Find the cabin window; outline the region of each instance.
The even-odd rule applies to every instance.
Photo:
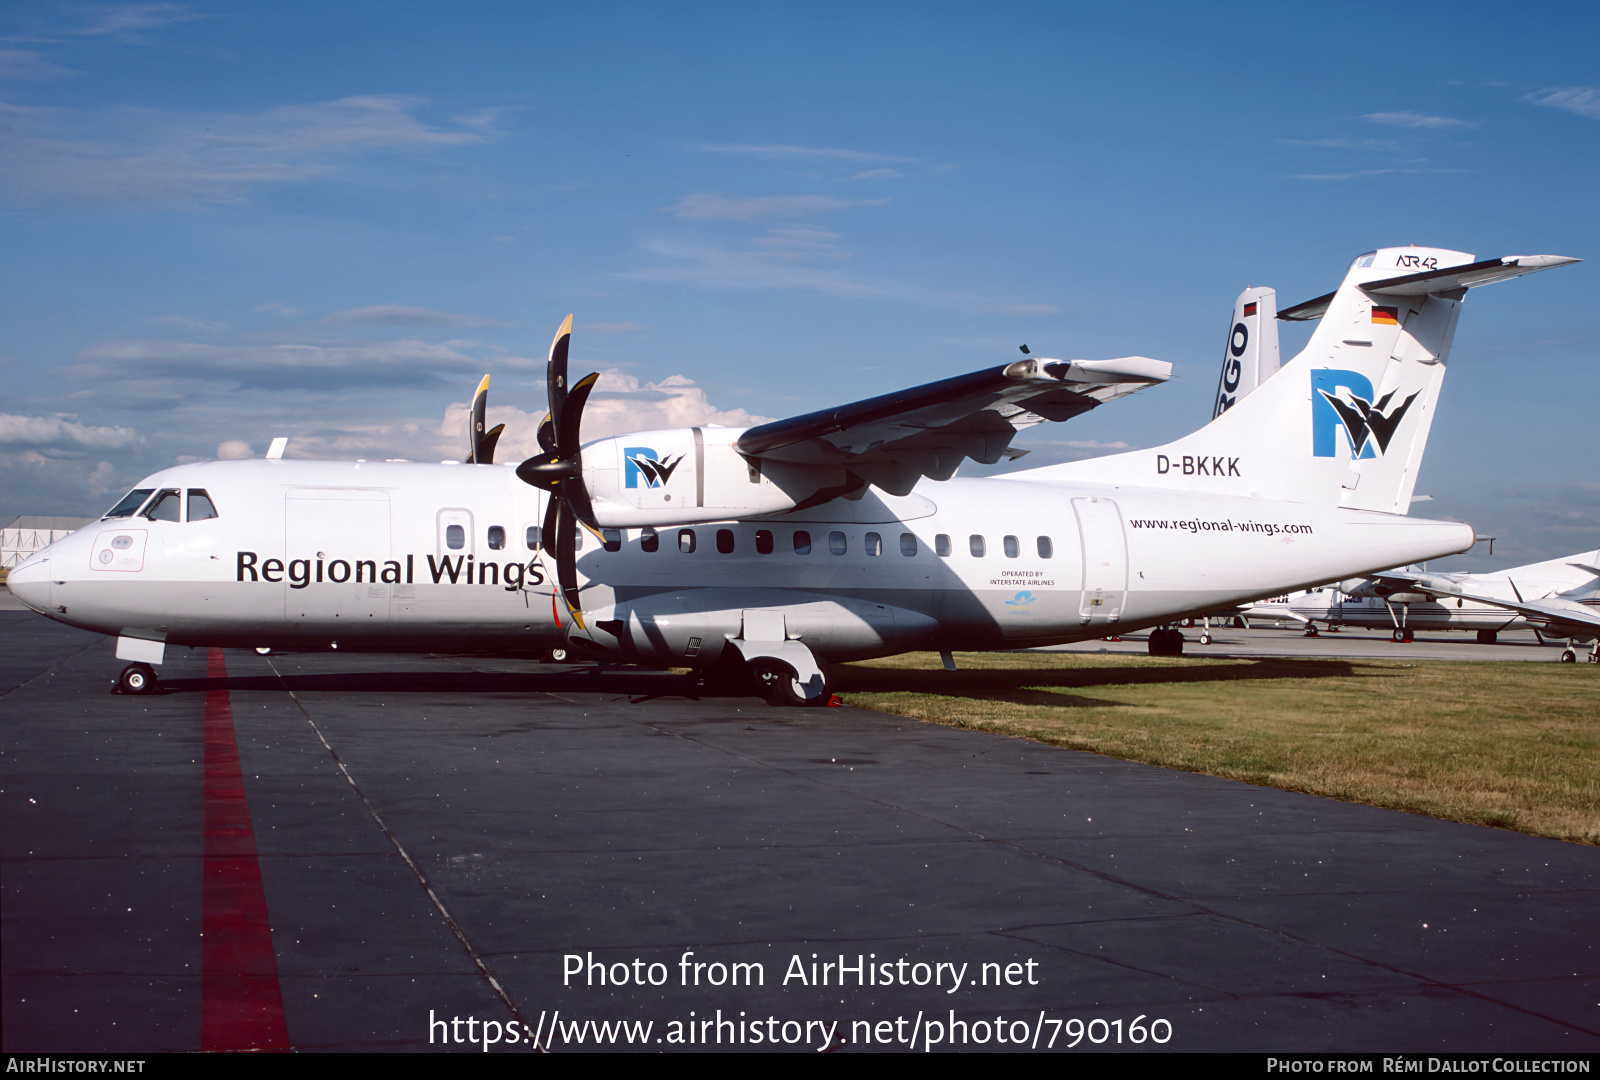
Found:
[[[155,489],[136,489],[131,491],[109,511],[105,514],[105,518],[131,517],[152,493]]]
[[[732,554],[735,549],[735,537],[732,529],[718,529],[716,536],[717,551],[722,554]]]
[[[1036,541],[1038,557],[1042,559],[1048,559],[1053,557],[1053,547],[1051,539],[1047,536],[1039,536]]]
[[[464,527],[458,524],[451,524],[446,527],[445,534],[447,547],[452,550],[461,550],[465,545],[465,532]]]
[[[525,531],[525,545],[527,549],[531,551],[536,550],[540,547],[542,540],[542,528],[538,526],[528,526]]]
[[[865,541],[866,555],[875,557],[881,555],[883,547],[881,536],[875,532],[868,532],[865,536]]]
[[[202,489],[188,489],[187,521],[195,521],[213,519],[219,516],[206,491]]]
[[[985,556],[985,542],[983,536],[974,534],[969,537],[969,549],[972,556],[981,558]]]
[[[620,551],[622,544],[622,534],[620,530],[614,529],[603,529],[602,532],[604,549],[608,552],[615,552]]]
[[[847,540],[845,534],[840,531],[832,531],[829,535],[829,544],[830,552],[836,556],[841,556],[846,554],[847,550]]]
[[[696,546],[696,535],[694,529],[680,529],[678,533],[678,544],[680,552],[685,553],[694,553]]]
[[[490,550],[504,550],[506,542],[505,528],[499,526],[490,526],[487,531],[487,544]]]
[[[915,535],[910,533],[901,533],[899,542],[901,554],[907,557],[911,557],[917,554],[918,547]]]
[[[647,527],[641,531],[640,540],[641,550],[645,552],[656,552],[659,548],[660,538],[656,529]]]
[[[766,555],[772,554],[774,550],[774,534],[769,530],[757,530],[755,537],[756,550],[759,554]]]
[[[144,513],[145,517],[153,521],[162,521],[177,522],[181,520],[181,493],[174,488],[160,491]]]
[[[809,554],[811,550],[811,537],[809,531],[798,530],[793,533],[793,549],[796,554],[803,555]]]
[[[949,558],[952,553],[952,542],[950,536],[946,534],[936,534],[935,543],[936,554],[940,557]]]
[[[1003,539],[1003,547],[1006,558],[1017,558],[1020,554],[1020,546],[1018,538],[1014,535],[1006,535]]]

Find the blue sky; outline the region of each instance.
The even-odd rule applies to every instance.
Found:
[[[1168,441],[1207,419],[1231,301],[1246,284],[1274,285],[1284,306],[1331,289],[1355,253],[1412,241],[1487,255],[1554,253],[1592,260],[1469,296],[1418,491],[1435,497],[1418,512],[1465,519],[1501,541],[1452,563],[1465,569],[1508,565],[1600,546],[1600,480],[1593,471],[1600,329],[1595,296],[1600,245],[1600,11],[1593,4],[1457,5],[1442,13],[1367,6],[1261,11],[1178,5],[328,5],[322,4],[12,4],[0,24],[0,513],[95,514],[142,474],[179,460],[262,452],[273,435],[292,436],[290,455],[435,459],[464,452],[463,404],[485,370],[510,456],[530,446],[543,398],[541,357],[561,316],[576,312],[575,363],[607,372],[585,432],[785,416],[1011,360],[1022,341],[1041,355],[1092,358],[1140,354],[1173,361],[1174,382],[1024,439],[1029,465]],[[1285,326],[1286,356],[1306,331]]]

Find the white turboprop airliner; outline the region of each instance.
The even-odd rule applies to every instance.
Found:
[[[1600,550],[1487,573],[1442,573],[1408,568],[1386,571],[1297,596],[1291,602],[1292,609],[1304,618],[1357,627],[1391,628],[1395,641],[1411,641],[1416,630],[1475,630],[1480,643],[1493,643],[1502,630],[1533,627],[1546,636],[1597,643],[1589,658],[1595,660],[1600,644],[1593,635],[1600,629]],[[1569,643],[1562,660],[1575,661],[1577,652]]]
[[[60,621],[117,636],[123,691],[149,691],[167,645],[464,651],[571,648],[594,658],[754,672],[772,699],[797,704],[828,700],[826,663],[914,650],[983,650],[1063,643],[1156,625],[1151,652],[1181,652],[1177,618],[1470,548],[1474,532],[1461,523],[1405,517],[1466,289],[1578,260],[1545,256],[1485,260],[1443,249],[1404,247],[1359,256],[1335,292],[1282,312],[1282,318],[1322,319],[1303,352],[1204,428],[1167,446],[982,479],[950,479],[963,459],[998,462],[1021,427],[1068,418],[1168,377],[1170,365],[1138,357],[1092,362],[1029,359],[861,402],[742,430],[706,427],[636,433],[579,444],[581,413],[595,375],[567,387],[570,317],[553,342],[548,377],[551,412],[538,433],[545,452],[513,469],[489,465],[260,460],[185,464],[147,477],[102,520],[45,549],[10,573],[10,588],[24,603]],[[488,462],[480,404],[474,408],[474,461]],[[605,538],[585,540],[580,521]]]

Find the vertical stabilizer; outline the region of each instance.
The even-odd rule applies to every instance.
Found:
[[[1250,393],[1279,368],[1279,349],[1275,289],[1251,287],[1244,290],[1235,301],[1212,418],[1216,418]]]

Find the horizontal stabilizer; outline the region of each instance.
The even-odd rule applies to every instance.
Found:
[[[1546,269],[1580,262],[1577,258],[1547,255],[1505,257],[1479,261],[1459,266],[1435,269],[1368,282],[1360,286],[1365,292],[1393,296],[1419,296],[1443,293],[1490,284]],[[1335,291],[1283,310],[1277,316],[1281,321],[1307,321],[1321,318],[1337,295]]]

